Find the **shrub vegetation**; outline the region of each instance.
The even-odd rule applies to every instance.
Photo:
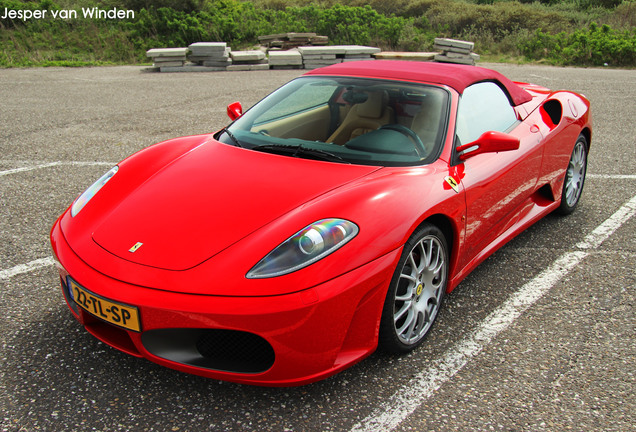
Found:
[[[5,10],[78,10],[79,18],[69,19],[34,19],[0,18],[0,67],[148,63],[145,51],[151,48],[186,46],[198,41],[224,41],[237,50],[255,45],[259,35],[292,32],[313,32],[328,36],[331,43],[371,45],[390,50],[419,51],[432,50],[434,37],[449,37],[474,41],[476,51],[489,60],[540,61],[563,65],[587,65],[636,66],[636,0],[353,0],[162,0],[158,1],[140,0],[42,0],[38,1],[0,0],[0,17],[5,16]],[[90,19],[82,17],[82,7],[116,8],[135,11],[135,18],[130,20]]]

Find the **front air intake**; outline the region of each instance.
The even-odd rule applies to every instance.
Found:
[[[236,373],[259,373],[268,370],[274,363],[275,355],[272,346],[263,338],[255,334],[241,331],[222,329],[159,329],[149,331],[142,334],[142,343],[147,350],[154,355],[175,362],[203,368]]]

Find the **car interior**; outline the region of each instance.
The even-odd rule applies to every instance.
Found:
[[[433,87],[386,81],[367,80],[359,83],[339,83],[331,86],[316,83],[312,89],[301,87],[267,105],[246,125],[249,132],[257,137],[240,137],[249,141],[259,141],[247,147],[272,150],[272,147],[297,146],[335,153],[350,161],[380,161],[415,163],[433,159],[444,134],[448,95],[445,90]]]

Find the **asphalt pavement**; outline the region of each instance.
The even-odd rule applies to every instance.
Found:
[[[636,71],[487,64],[515,80],[584,93],[592,102],[594,126],[587,181],[579,209],[569,217],[547,216],[489,258],[449,295],[437,323],[423,347],[405,356],[376,354],[338,375],[311,385],[292,388],[263,388],[226,383],[180,373],[122,353],[95,340],[72,317],[63,301],[48,242],[49,227],[75,197],[111,166],[136,151],[167,138],[210,132],[227,125],[226,105],[237,100],[247,107],[303,71],[275,71],[159,74],[143,72],[141,67],[0,69],[0,415],[0,431],[74,430],[129,431],[346,431],[350,430],[483,431],[636,431],[636,322],[635,317],[636,269]]]

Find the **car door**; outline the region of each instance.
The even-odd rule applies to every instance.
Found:
[[[466,144],[474,141],[487,131],[505,132],[520,139],[520,149],[496,153],[482,153],[464,160],[462,183],[465,191],[467,211],[466,216],[466,243],[468,253],[464,254],[462,266],[489,250],[489,245],[518,220],[529,197],[535,190],[541,166],[542,154],[538,130],[518,120],[516,113],[504,91],[495,82],[483,82],[472,85],[465,90],[459,104],[456,131],[456,145]]]

